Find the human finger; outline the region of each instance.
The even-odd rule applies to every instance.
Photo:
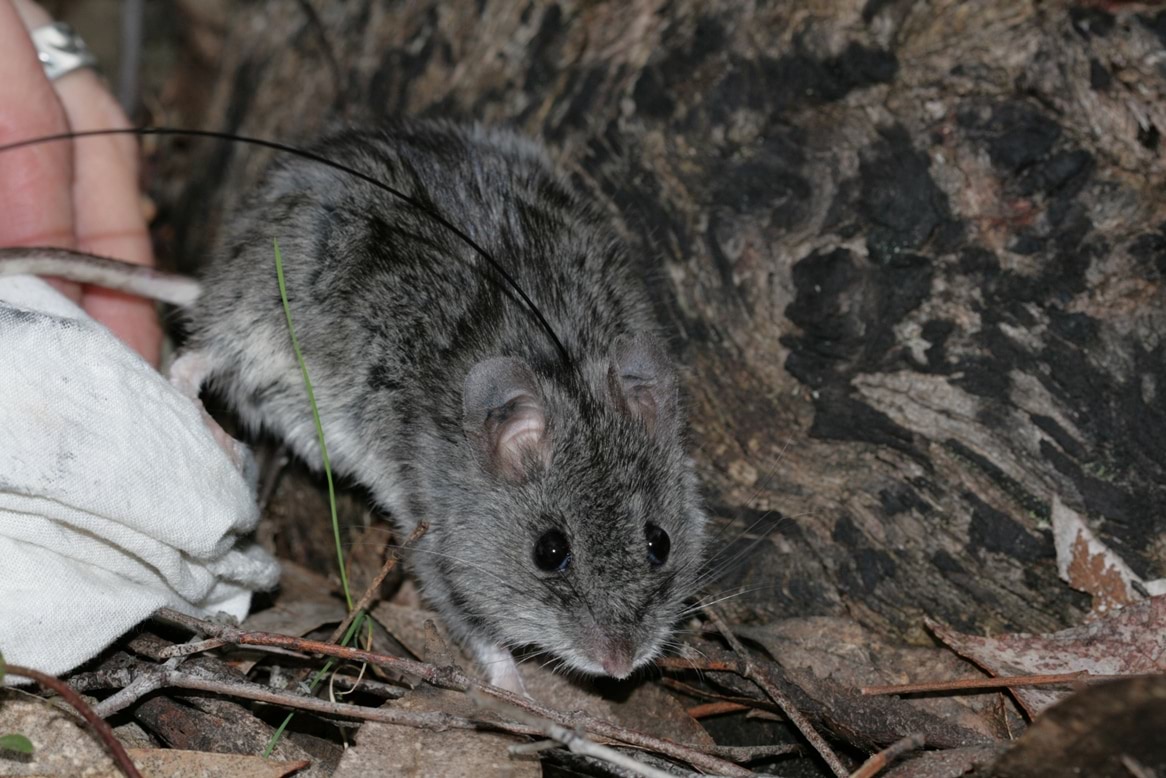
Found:
[[[98,136],[74,141],[71,192],[74,237],[79,250],[146,265],[154,265],[151,243],[142,210],[138,179],[138,150],[136,140],[130,136]],[[161,333],[154,303],[142,298],[94,286],[85,286],[81,302],[85,310],[155,365],[160,357]],[[91,68],[80,68],[60,77],[52,83],[70,128],[75,131],[129,127],[129,122],[96,73]],[[16,7],[29,29],[50,23],[52,18],[33,0],[15,0]]]
[[[0,245],[37,245],[74,247],[72,191],[72,151],[70,143],[40,144],[7,152],[0,159]],[[44,73],[20,15],[11,0],[0,0],[0,145],[68,131],[65,115]],[[77,302],[82,293],[78,285],[60,282],[56,285]]]

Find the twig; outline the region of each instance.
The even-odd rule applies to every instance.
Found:
[[[464,692],[474,689],[533,714],[567,727],[581,727],[592,735],[624,743],[688,763],[706,772],[735,776],[749,775],[747,771],[725,760],[711,756],[699,748],[649,736],[579,712],[564,712],[546,707],[526,698],[475,679],[454,666],[438,667],[415,660],[272,633],[246,632],[237,628],[205,621],[164,607],[155,613],[155,617],[212,637],[216,641],[265,648],[271,646],[330,656],[353,662],[364,662],[414,676],[435,687]],[[167,657],[201,652],[203,643],[189,643],[171,647],[162,653]]]
[[[470,698],[479,706],[518,720],[538,730],[544,735],[560,743],[573,753],[615,765],[644,778],[675,778],[673,775],[611,748],[591,741],[579,732],[562,726],[546,718],[532,715],[524,710],[502,705],[496,701],[487,698],[477,690],[470,690]]]
[[[83,694],[91,691],[123,688],[133,682],[137,675],[131,667],[119,667],[79,673],[70,676],[68,683],[73,690]]]
[[[557,741],[550,739],[543,739],[536,741],[513,745],[508,748],[508,751],[511,756],[537,754],[552,749],[558,748],[562,745]]]
[[[151,673],[135,675],[130,682],[120,685],[120,690],[96,705],[94,710],[103,718],[108,718],[127,707],[151,692],[159,689],[163,686],[158,677],[158,671],[174,670],[185,661],[186,657],[166,658],[161,667],[151,667]],[[163,658],[158,655],[164,648],[164,641],[148,633],[142,633],[133,638],[129,645],[132,650],[144,653],[157,661]]]
[[[309,711],[333,717],[380,721],[440,731],[448,729],[477,729],[484,724],[522,735],[538,734],[530,728],[503,722],[480,722],[452,714],[438,713],[423,713],[332,702],[291,690],[275,690],[268,686],[233,678],[213,677],[203,668],[190,672],[172,667],[157,667],[142,663],[133,668],[124,668],[113,674],[94,673],[86,675],[84,685],[91,689],[110,688],[109,684],[124,680],[126,684],[121,693],[132,691],[135,695],[110,707],[109,715],[116,713],[152,691],[167,688],[201,691],[268,704]],[[341,676],[347,683],[356,680]]]
[[[688,715],[694,719],[698,719],[744,711],[751,710],[751,706],[740,703],[727,701],[716,701],[697,705],[687,709]]]
[[[98,704],[95,709],[98,714],[107,718],[125,709],[146,695],[165,687],[165,669],[159,669],[156,673],[139,675],[134,681]]]
[[[809,721],[774,683],[767,673],[759,669],[753,662],[751,656],[740,641],[716,611],[710,607],[702,607],[703,611],[710,619],[740,658],[743,665],[742,674],[762,688],[777,705],[825,761],[837,778],[846,778],[850,773],[822,737],[818,734]]]
[[[861,767],[852,774],[849,778],[872,778],[892,762],[907,752],[922,748],[925,742],[924,736],[916,733],[907,736],[869,758]]]
[[[667,687],[687,696],[701,698],[707,700],[718,700],[744,703],[757,701],[753,698],[748,698],[741,696],[733,696],[692,685],[668,676],[663,676],[657,681]],[[697,669],[686,665],[685,669]],[[699,670],[705,670],[704,666],[700,666]]]
[[[744,762],[762,758],[800,753],[803,751],[803,747],[795,743],[782,743],[753,746],[716,746],[710,748],[710,753],[735,762]]]
[[[695,660],[679,657],[662,657],[655,660],[657,666],[665,669],[680,670],[697,670],[715,672],[725,672],[738,673],[741,669],[737,663],[727,662],[709,659]]]
[[[752,697],[727,695],[692,686],[672,678],[664,677],[659,680],[665,686],[691,696],[703,697],[708,700],[740,705],[742,710],[746,711],[746,718],[774,721],[788,721],[784,717],[772,711],[780,711],[779,707],[769,700]],[[729,672],[743,676],[743,670],[739,662],[731,662],[707,658],[694,665],[692,660],[684,660],[684,664],[678,666],[684,670],[695,670],[703,672]],[[695,710],[699,714],[701,706],[696,706],[688,711],[691,716]],[[714,715],[711,711],[704,712],[705,716]],[[727,706],[724,713],[732,712]]]
[[[1102,676],[1092,675],[1085,671],[1051,675],[1004,676],[989,678],[973,678],[912,684],[862,687],[859,692],[864,695],[882,695],[978,689],[997,689],[1018,686],[1060,685],[1080,681],[1108,680],[1128,676]]]
[[[1144,765],[1131,756],[1122,754],[1121,763],[1132,778],[1157,778],[1157,771]]]
[[[388,574],[393,570],[400,560],[400,552],[412,544],[428,531],[428,523],[422,520],[400,547],[395,549],[382,566],[381,570],[366,589],[363,594],[329,638],[328,642],[334,643],[338,642],[348,629],[352,622],[379,594],[380,588]]]
[[[771,701],[751,697],[727,695],[696,687],[673,678],[664,677],[658,680],[662,685],[686,695],[706,699],[708,703],[694,706],[686,711],[690,716],[696,719],[747,710],[747,717],[759,717],[774,720],[784,720],[772,713],[771,710],[779,710]],[[711,660],[713,664],[721,664],[720,670],[724,670],[727,665]],[[725,703],[723,708],[718,707],[712,703]],[[732,664],[733,672],[737,672],[737,666]],[[711,669],[701,665],[700,670]]]
[[[244,681],[225,681],[199,677],[182,671],[164,671],[164,686],[227,695],[237,698],[308,711],[328,716],[385,722],[440,732],[450,729],[478,729],[482,724],[471,719],[442,712],[408,711],[390,706],[374,707],[334,702],[292,692],[273,691],[268,687]],[[528,730],[517,734],[531,734]]]
[[[6,668],[7,674],[27,678],[53,691],[72,706],[88,723],[98,735],[110,753],[118,767],[128,778],[143,778],[133,762],[104,719],[98,716],[79,694],[58,678],[27,667],[9,664]]]

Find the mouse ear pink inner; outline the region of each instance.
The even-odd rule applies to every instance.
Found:
[[[651,434],[667,436],[677,433],[678,409],[678,394],[675,370],[660,340],[648,335],[638,334],[634,336],[619,336],[613,343],[611,349],[611,365],[608,378],[609,389],[618,407],[630,416],[640,419]]]
[[[482,360],[472,368],[466,379],[463,400],[463,426],[468,439],[476,446],[479,460],[486,470],[509,480],[519,482],[525,479],[531,466],[536,462],[549,463],[551,447],[546,427],[545,407],[532,371],[524,362],[507,356]]]

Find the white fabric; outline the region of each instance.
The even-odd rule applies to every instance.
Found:
[[[107,330],[38,278],[0,277],[0,650],[7,661],[58,675],[81,665],[163,605],[194,614],[228,613],[242,619],[248,612],[252,591],[273,587],[278,577],[277,563],[263,550],[238,538],[252,529],[258,519],[253,490],[214,441],[201,416],[202,411]]]

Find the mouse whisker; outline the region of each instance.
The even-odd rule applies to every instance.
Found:
[[[773,522],[773,526],[768,528],[763,532],[757,535],[755,539],[762,539],[768,536],[784,518],[775,510],[771,509],[764,512],[732,539],[724,543],[710,542],[710,545],[715,545],[721,549],[729,549],[740,540],[751,535],[758,526],[763,525],[773,514],[778,514],[780,520]],[[705,564],[711,564],[722,551],[717,551]],[[736,523],[735,521],[730,521],[722,528],[722,532]]]
[[[751,496],[741,504],[745,505],[752,505],[770,487],[771,483],[776,477],[777,471],[794,440],[791,436],[786,440],[778,454],[777,460],[768,470],[764,477],[759,480]],[[719,540],[722,533],[732,525],[731,522],[722,526],[710,540],[710,544],[714,544]]]
[[[723,578],[751,556],[781,525],[788,521],[795,521],[796,517],[781,517],[752,539],[744,547],[721,559],[717,559],[723,554],[749,535],[752,529],[770,517],[776,511],[768,511],[725,546],[725,552],[718,552],[710,557],[705,563],[705,568],[697,578],[695,584],[698,589]]]
[[[396,544],[390,544],[389,547],[404,550],[408,553],[421,553],[443,558],[466,566],[484,574],[499,582],[508,589],[518,592],[524,592],[524,589],[481,565],[457,556],[428,549],[413,547],[406,548]]]
[[[727,594],[717,595],[716,598],[708,601],[699,601],[680,613],[681,617],[685,617],[696,613],[705,608],[711,607],[718,604],[744,595],[773,588],[773,585],[765,585],[751,587]]]

